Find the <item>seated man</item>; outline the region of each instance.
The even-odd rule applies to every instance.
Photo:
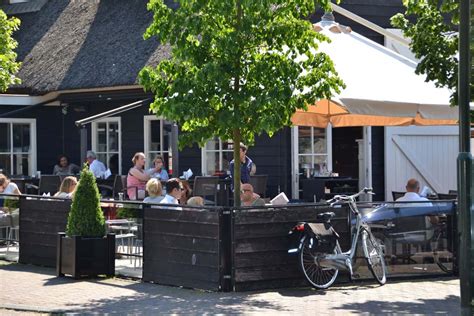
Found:
[[[413,178],[408,180],[406,187],[406,191],[405,195],[397,199],[396,201],[429,201],[428,199],[420,196],[419,193],[420,189],[420,185],[419,181]],[[416,203],[410,204],[408,203],[403,205],[408,206],[432,206],[432,204],[430,203]]]
[[[177,200],[181,198],[183,187],[179,179],[175,178],[172,178],[167,181],[165,186],[166,190],[166,194],[164,198],[160,201],[160,204],[174,204],[179,205],[179,200]],[[181,209],[181,207],[172,207],[172,209],[182,210]]]
[[[101,161],[97,160],[97,156],[95,152],[93,151],[87,151],[86,156],[90,171],[93,173],[96,178],[102,178],[104,175],[106,171],[106,167],[105,166]]]
[[[253,187],[252,185],[248,183],[244,183],[241,187],[241,206],[264,206],[265,202],[258,194],[254,193]]]
[[[428,199],[420,196],[419,194],[420,188],[420,184],[418,180],[413,178],[408,180],[406,187],[406,191],[405,195],[401,197],[396,200],[398,202],[407,202],[411,201],[415,202],[424,201],[429,201]],[[430,239],[433,235],[434,231],[433,230],[433,224],[437,224],[439,222],[439,218],[436,216],[426,216],[425,219],[425,224],[426,234],[424,234],[423,239],[426,240]],[[393,205],[396,207],[430,207],[434,205],[430,202],[424,203],[401,203]]]

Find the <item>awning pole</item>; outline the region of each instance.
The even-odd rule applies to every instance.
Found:
[[[86,159],[87,145],[87,137],[88,139],[87,127],[84,125],[82,125],[80,131],[80,158],[81,156],[80,164],[81,170],[82,168],[82,166]]]

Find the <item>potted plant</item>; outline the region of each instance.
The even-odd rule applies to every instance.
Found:
[[[81,172],[80,179],[73,197],[67,223],[66,233],[58,233],[57,258],[56,268],[58,276],[69,275],[75,278],[86,276],[91,276],[104,275],[113,276],[115,271],[115,234],[106,234],[105,219],[100,204],[100,197],[95,177],[85,164]]]

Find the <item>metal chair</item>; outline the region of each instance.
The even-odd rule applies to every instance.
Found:
[[[48,193],[48,192],[52,195],[56,193],[59,189],[61,183],[61,179],[59,175],[42,175],[40,179],[39,186],[39,194]]]
[[[249,183],[251,184],[253,188],[255,193],[259,194],[262,198],[266,198],[266,191],[267,185],[268,175],[252,175],[251,174]]]
[[[205,204],[217,205],[217,197],[218,185],[219,177],[215,176],[198,176],[194,178],[193,191],[193,196],[200,196],[204,198]],[[210,197],[213,196],[213,200],[206,199],[206,197]]]
[[[392,195],[393,201],[395,201],[399,198],[400,198],[404,196],[406,192],[392,191]]]

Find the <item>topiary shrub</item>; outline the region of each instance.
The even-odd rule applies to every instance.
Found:
[[[71,209],[69,214],[66,232],[68,236],[102,237],[106,234],[105,219],[100,204],[100,196],[94,175],[92,173],[85,163],[80,175],[80,180],[77,186],[72,202]]]

